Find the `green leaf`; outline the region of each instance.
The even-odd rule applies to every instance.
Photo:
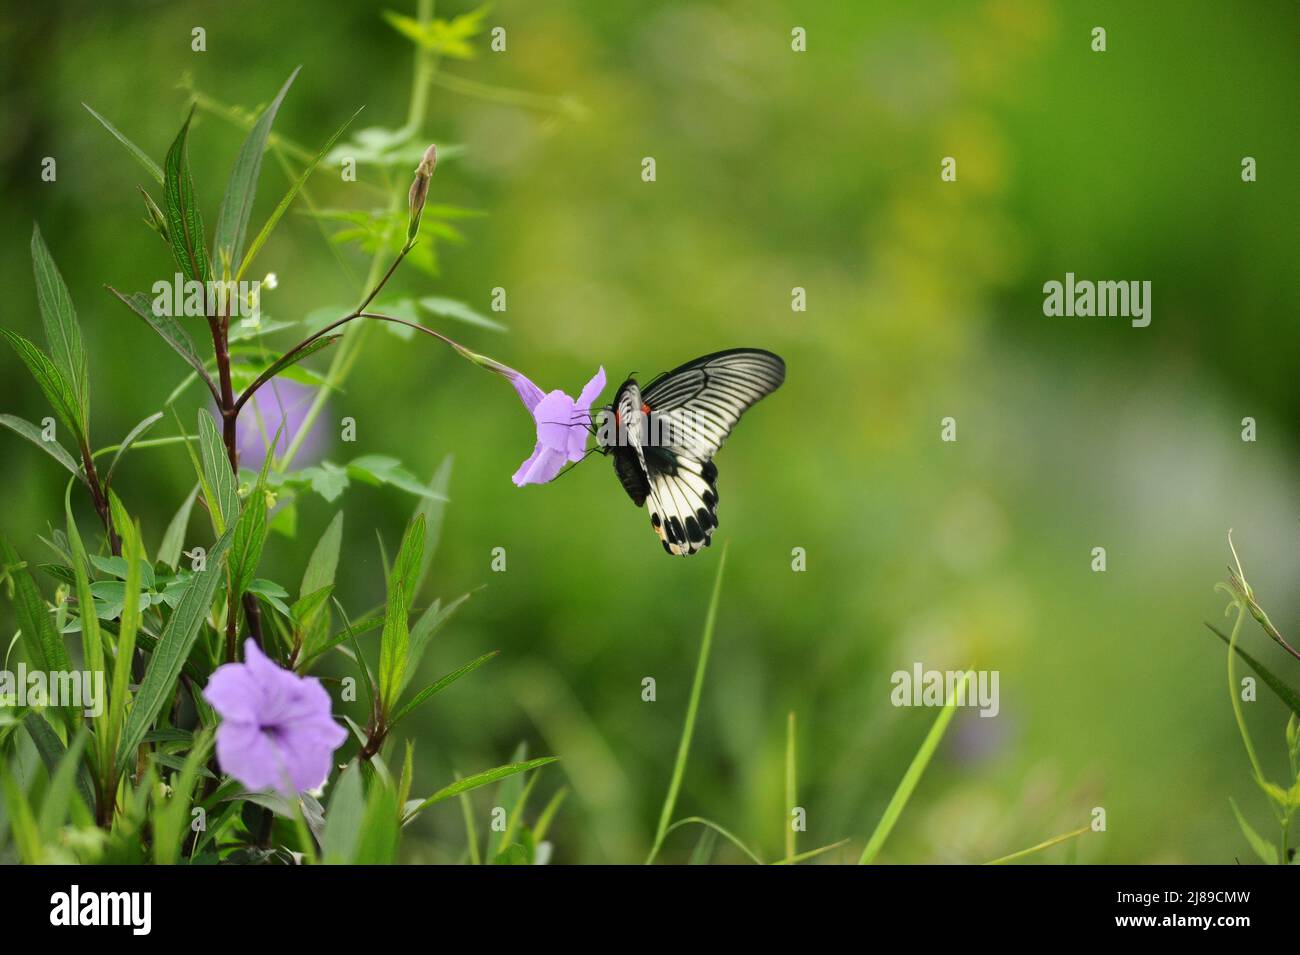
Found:
[[[290,607],[290,612],[293,619],[303,631],[310,630],[318,619],[321,611],[326,605],[333,592],[333,585],[327,585],[312,593],[303,596]]]
[[[82,754],[89,737],[84,727],[77,731],[51,776],[50,784],[40,807],[39,830],[43,842],[51,842],[55,840],[59,829],[65,821],[80,775]]]
[[[404,469],[398,459],[384,455],[365,455],[348,463],[347,470],[348,476],[373,484],[387,484],[416,495],[433,500],[446,500],[446,496],[423,484],[408,471]]]
[[[211,496],[208,502],[216,532],[221,535],[236,519],[239,512],[239,505],[236,481],[224,443],[212,414],[201,407],[198,411],[198,431],[201,461],[206,484],[205,493],[210,489]]]
[[[396,794],[388,778],[377,775],[371,786],[359,837],[355,862],[359,865],[385,865],[395,863],[399,838],[400,806],[397,805]]]
[[[1278,851],[1276,847],[1261,836],[1250,825],[1240,811],[1235,801],[1230,796],[1229,801],[1239,826],[1252,848],[1265,864],[1278,865]]]
[[[40,864],[43,850],[37,822],[30,805],[18,781],[13,778],[6,759],[0,759],[0,793],[3,797],[20,860],[29,865]]]
[[[502,779],[546,765],[557,761],[558,757],[541,757],[526,761],[510,763],[463,778],[439,790],[421,802],[404,817],[403,824],[408,823],[430,806],[460,794],[498,781]]]
[[[81,625],[83,665],[91,673],[98,673],[102,682],[105,670],[104,652],[87,570],[87,556],[69,501],[65,509],[67,534],[72,560],[72,567],[76,581],[76,591]]]
[[[233,596],[237,600],[252,582],[268,533],[265,494],[257,488],[253,489],[236,524],[230,560],[232,575]]]
[[[0,425],[8,428],[29,441],[48,454],[66,468],[84,484],[86,480],[80,465],[66,449],[56,440],[45,440],[41,429],[24,419],[6,414],[0,414]]]
[[[309,558],[299,590],[299,602],[334,585],[342,540],[343,512],[339,510],[330,521]],[[313,616],[312,621],[302,620],[304,631],[303,658],[310,657],[328,632],[331,617],[327,611]]]
[[[381,635],[379,681],[381,708],[385,714],[391,712],[403,679],[409,645],[409,634],[407,614],[407,600],[402,580],[396,573],[390,577],[384,625]]]
[[[37,668],[47,671],[72,671],[71,661],[60,635],[55,628],[35,582],[19,555],[7,538],[0,532],[0,578],[7,572],[13,587],[13,597],[24,643],[30,662]]]
[[[175,683],[199,633],[223,575],[222,561],[230,545],[234,530],[230,527],[213,546],[207,555],[205,569],[197,574],[169,619],[152,656],[127,720],[117,755],[118,768],[125,768],[156,717],[171,696]]]
[[[400,580],[406,599],[406,607],[408,612],[415,596],[415,584],[422,562],[425,545],[427,523],[423,513],[417,512],[404,533],[393,569],[393,574]]]
[[[74,307],[67,287],[43,239],[38,226],[34,224],[31,242],[31,249],[39,307],[52,362],[60,371],[70,386],[80,413],[79,418],[84,427],[88,419],[89,385],[88,363]]]
[[[473,326],[499,331],[507,331],[507,326],[483,315],[464,302],[455,299],[433,296],[418,299],[419,306],[436,315],[457,320]]]
[[[165,413],[161,411],[147,417],[137,424],[127,435],[120,444],[111,462],[104,479],[104,483],[106,487],[111,485],[113,475],[120,460],[135,442],[163,417]]]
[[[465,593],[445,606],[441,605],[441,600],[437,600],[426,609],[411,628],[406,675],[402,683],[404,689],[422,658],[432,637],[442,626],[470,597],[471,593]]]
[[[109,698],[107,728],[100,748],[102,755],[100,770],[105,782],[103,789],[107,794],[116,791],[117,769],[116,754],[119,748],[130,695],[129,687],[141,617],[140,599],[141,571],[145,565],[143,546],[138,523],[127,519],[116,523],[122,542],[122,551],[128,568]]]
[[[1284,682],[1238,645],[1235,649],[1237,654],[1246,662],[1287,706],[1295,713],[1300,715],[1300,696]],[[1205,623],[1206,627],[1228,645],[1232,646],[1230,638],[1211,624]]]
[[[40,712],[29,712],[22,721],[48,772],[52,775],[56,772],[66,753],[66,748],[62,740],[44,714]],[[84,803],[89,807],[94,805],[94,799],[87,775],[79,772],[76,776],[76,784]]]
[[[366,807],[359,764],[354,760],[346,768],[335,785],[328,804],[322,847],[322,861],[327,864],[349,864],[354,860]]]
[[[249,247],[236,273],[236,280],[241,278],[299,191],[337,140],[361,111],[360,107],[330,138],[304,170],[280,201]]]
[[[396,30],[422,48],[434,54],[465,60],[473,58],[476,54],[471,40],[485,29],[483,21],[491,8],[491,4],[485,4],[474,10],[448,19],[435,19],[423,22],[418,19],[391,11],[385,11],[383,17]]]
[[[395,725],[404,717],[428,699],[469,673],[475,670],[499,654],[500,651],[491,651],[447,674],[421,691],[393,715],[389,722],[390,728]]]
[[[123,145],[134,158],[144,167],[159,184],[164,184],[164,175],[162,169],[146,154],[123,134],[110,122],[83,101],[83,106],[119,143]]]
[[[244,241],[256,191],[263,156],[274,120],[280,106],[301,67],[296,67],[276,95],[251,128],[242,146],[231,174],[216,225],[213,259],[219,269],[233,273],[241,259]]]
[[[257,376],[264,381],[269,381],[281,372],[342,339],[343,334],[325,336],[315,340],[301,349],[284,354]]]
[[[86,429],[77,398],[66,378],[40,348],[23,337],[1,327],[0,332],[13,348],[35,379],[57,416],[76,438],[78,445],[86,445]]]
[[[963,696],[972,671],[965,668],[961,680],[955,687],[914,757],[869,839],[859,860],[859,864],[867,864],[874,860],[901,815],[926,768],[942,740],[948,726],[956,712],[958,700]]]
[[[155,806],[153,829],[154,862],[159,865],[173,865],[178,861],[190,818],[190,809],[194,787],[210,748],[212,730],[204,731],[191,748],[177,776],[173,779],[170,798],[160,806]]]
[[[173,570],[177,568],[184,543],[184,539],[194,502],[200,489],[197,483],[187,496],[167,527],[158,552],[158,559]]]
[[[164,163],[165,189],[165,211],[168,223],[168,238],[180,270],[188,278],[206,284],[211,280],[211,266],[206,252],[202,219],[188,162],[186,145],[192,115],[192,111],[169,150]]]
[[[105,286],[108,290],[148,324],[206,383],[213,394],[217,394],[217,388],[187,331],[172,316],[156,314],[149,296],[141,291],[128,296],[109,286]]]

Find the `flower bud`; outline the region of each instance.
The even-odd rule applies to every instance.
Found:
[[[412,183],[408,197],[409,211],[407,240],[408,244],[413,242],[418,232],[421,215],[426,202],[429,183],[436,164],[436,144],[430,144],[415,171],[415,177]]]

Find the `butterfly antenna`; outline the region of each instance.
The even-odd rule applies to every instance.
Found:
[[[586,458],[595,452],[600,450],[599,446],[594,446],[587,450],[579,461],[573,462],[567,465],[552,479],[552,483],[570,471],[579,464],[586,460]]]

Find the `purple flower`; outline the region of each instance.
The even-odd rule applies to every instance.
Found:
[[[245,663],[228,663],[215,670],[202,694],[222,718],[215,741],[219,767],[250,790],[305,791],[319,787],[330,773],[332,753],[346,740],[347,732],[332,719],[330,698],[318,679],[301,677],[274,664],[251,639],[245,642]]]
[[[602,366],[584,387],[576,401],[563,391],[555,390],[545,395],[531,380],[516,371],[510,377],[521,399],[534,418],[537,430],[537,441],[533,453],[519,468],[511,480],[518,486],[546,483],[555,478],[567,462],[580,461],[584,454],[591,405],[606,385],[605,371]]]
[[[237,442],[241,466],[257,471],[265,460],[267,444],[281,431],[275,452],[283,455],[300,430],[317,391],[311,387],[285,378],[275,378],[257,391],[243,410],[237,422]],[[318,417],[302,444],[297,459],[299,465],[312,463],[322,452],[325,438],[323,417]]]

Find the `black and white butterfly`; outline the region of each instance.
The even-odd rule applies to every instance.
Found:
[[[717,468],[711,461],[745,410],[781,385],[785,376],[785,362],[777,355],[760,349],[731,349],[700,357],[658,377],[642,389],[634,378],[627,379],[618,390],[597,434],[598,450],[613,457],[614,468],[625,490],[638,508],[648,501],[652,525],[669,555],[688,556],[708,545],[718,524]]]

